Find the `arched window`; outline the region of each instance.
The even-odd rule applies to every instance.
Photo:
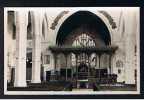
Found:
[[[30,11],[28,14],[28,20],[27,33],[27,39],[30,40],[32,39],[32,33],[33,35],[32,30],[33,32],[32,27],[33,27],[32,24],[32,17]]]
[[[16,29],[15,20],[15,16],[14,11],[8,11],[8,26],[10,31],[11,29],[12,33],[12,39],[16,39]]]
[[[119,59],[116,63],[116,67],[121,68],[123,67],[123,62],[120,60]]]
[[[76,38],[73,43],[72,45],[75,46],[79,46],[82,47],[80,46],[85,47],[89,46],[87,47],[91,46],[95,46],[95,43],[93,39],[88,35],[84,33],[82,34],[77,37]]]
[[[42,35],[44,39],[45,37],[45,29],[44,20],[42,23]]]

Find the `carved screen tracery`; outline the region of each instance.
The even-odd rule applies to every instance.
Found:
[[[79,35],[75,38],[75,39],[72,44],[72,46],[79,47],[94,47],[95,46],[95,42],[93,38],[91,38],[88,34],[84,33],[83,33]],[[77,61],[79,65],[80,64],[82,63],[82,62],[86,64],[90,63],[89,62],[88,57],[88,55],[84,53],[81,53],[78,57]],[[74,61],[75,63],[76,57],[75,59],[75,55],[71,55],[73,63]],[[73,64],[75,64],[74,62]]]
[[[76,38],[73,43],[72,46],[79,46],[86,47],[89,46],[87,47],[94,46],[95,46],[95,41],[88,35],[84,33],[82,34],[77,37]]]

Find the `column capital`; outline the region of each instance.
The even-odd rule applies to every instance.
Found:
[[[33,33],[34,37],[39,37],[39,39],[42,35],[42,25],[43,17],[44,15],[42,11],[41,13],[41,9],[40,11],[31,11],[31,15],[33,20],[32,20],[33,22],[33,26],[34,34]]]
[[[28,25],[28,13],[29,12],[25,11],[21,10],[23,11],[15,11],[14,15],[15,13],[15,24],[18,28],[20,24],[22,24],[26,26]]]

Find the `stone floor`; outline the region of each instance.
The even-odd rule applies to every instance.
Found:
[[[60,81],[58,82],[51,82],[37,83],[29,83],[27,87],[13,87],[13,85],[8,85],[8,89],[6,90],[11,91],[65,91],[69,90],[70,84],[71,86],[70,82],[66,82]]]
[[[87,91],[136,91],[136,86],[134,85],[121,85],[119,86],[115,84],[115,85],[108,84],[106,85],[96,85],[96,88],[98,89],[90,88],[92,89],[87,89],[83,88],[83,89],[72,88],[72,84],[69,82],[61,81],[57,82],[57,81],[55,82],[47,82],[34,84],[33,82],[33,84],[31,83],[28,84],[28,87],[13,87],[12,85],[8,85],[8,89],[6,90],[11,91],[82,91],[80,90]]]
[[[72,91],[93,91],[93,89],[79,89],[76,88],[72,89]]]

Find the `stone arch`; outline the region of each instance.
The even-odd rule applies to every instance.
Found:
[[[90,11],[88,12],[90,12],[97,16],[97,17],[101,19],[108,29],[108,30],[110,34],[111,40],[111,44],[114,44],[112,42],[113,38],[112,29],[110,25],[108,20],[104,15],[97,11],[96,12]],[[56,33],[54,40],[55,43],[53,44],[56,44],[56,40],[58,33],[59,30],[61,26],[68,18],[74,14],[80,12],[78,11],[74,12],[71,12],[70,14],[70,12],[65,16],[60,19],[62,20],[59,20],[59,23],[56,28],[54,32],[55,35]]]
[[[34,31],[34,18],[33,11],[29,11],[28,14],[28,23],[27,30],[30,25],[31,28],[31,34],[33,39]]]
[[[47,32],[48,34],[48,22],[46,14],[44,14],[42,24],[42,36],[44,40],[46,37]]]
[[[27,32],[27,37],[28,41],[30,39],[32,39],[33,35],[33,25],[31,13],[29,10],[28,15],[28,19]]]

